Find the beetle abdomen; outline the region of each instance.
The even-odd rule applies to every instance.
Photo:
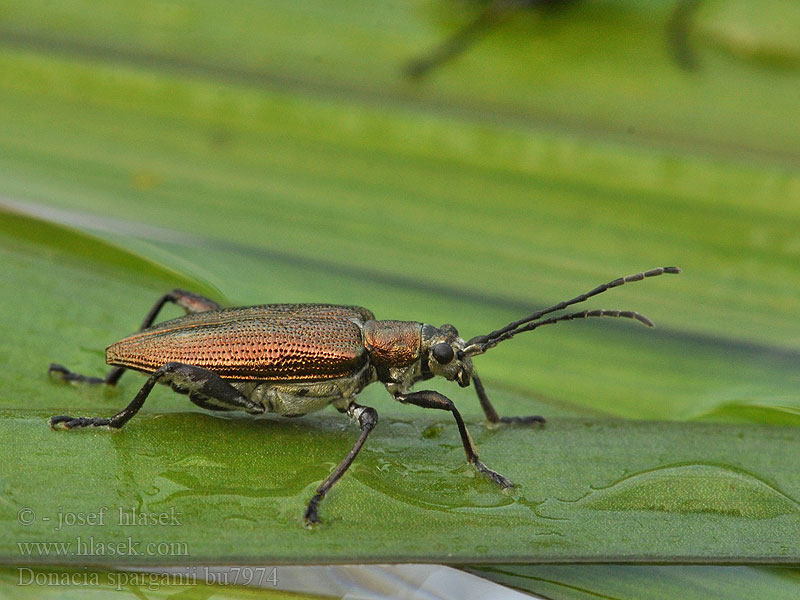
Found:
[[[215,311],[182,317],[132,335],[108,347],[105,360],[112,365],[123,366],[150,373],[169,362],[178,362],[203,367],[229,379],[290,381],[338,378],[356,372],[368,360],[359,325],[346,318],[263,318],[264,309],[260,307],[241,309],[234,319],[230,311]]]

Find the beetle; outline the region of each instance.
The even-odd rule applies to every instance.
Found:
[[[138,331],[106,348],[106,362],[114,367],[103,378],[81,375],[53,362],[48,373],[65,382],[115,385],[126,369],[139,371],[149,376],[129,405],[109,418],[54,416],[49,421],[52,428],[72,429],[93,426],[122,427],[138,412],[156,383],[167,384],[202,408],[216,411],[241,410],[254,414],[271,413],[296,418],[331,405],[358,423],[361,432],[352,449],[317,489],[303,514],[307,524],[319,522],[318,509],[320,502],[351,465],[379,419],[374,408],[355,403],[361,389],[379,380],[397,402],[450,412],[455,419],[468,462],[488,478],[504,488],[514,487],[510,480],[482,463],[459,411],[448,397],[434,390],[410,391],[415,383],[439,376],[465,387],[472,384],[489,423],[544,423],[541,416],[500,417],[490,402],[471,359],[518,334],[546,325],[580,318],[611,317],[635,319],[652,328],[651,320],[634,311],[588,310],[542,318],[615,287],[666,273],[679,274],[678,267],[661,267],[610,281],[574,298],[533,313],[492,332],[464,340],[453,325],[434,326],[418,322],[375,319],[371,311],[362,307],[325,304],[271,304],[247,307],[225,308],[203,296],[177,289],[161,297],[146,316]],[[163,305],[174,302],[187,313],[183,316],[153,325]]]

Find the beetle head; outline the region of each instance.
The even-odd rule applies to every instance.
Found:
[[[422,326],[421,353],[421,362],[423,378],[428,379],[434,376],[440,376],[452,381],[456,381],[461,387],[469,386],[473,368],[472,362],[469,356],[464,353],[465,341],[461,338],[453,325],[445,324],[438,328],[427,324]]]

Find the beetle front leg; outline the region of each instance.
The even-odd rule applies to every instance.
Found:
[[[54,429],[58,426],[68,429],[92,426],[108,426],[114,428],[122,428],[141,408],[156,382],[171,383],[176,390],[198,396],[207,402],[212,402],[226,408],[238,408],[254,414],[264,413],[264,407],[251,401],[218,375],[204,368],[175,362],[171,362],[162,366],[151,375],[128,406],[110,418],[92,417],[74,417],[65,415],[50,417],[50,426]]]
[[[457,423],[468,462],[474,464],[476,468],[494,482],[506,488],[513,487],[513,483],[502,475],[490,469],[479,459],[477,451],[461,416],[454,404],[449,398],[435,391],[426,390],[405,394],[398,394],[394,396],[398,401],[426,408],[446,410],[452,413]]]
[[[307,524],[319,523],[318,506],[326,494],[348,469],[351,465],[371,432],[378,423],[378,415],[374,408],[361,406],[353,402],[348,407],[346,412],[352,418],[358,421],[361,430],[361,434],[349,453],[317,489],[315,494],[309,502],[304,518]]]
[[[502,423],[509,424],[520,424],[545,423],[546,421],[544,417],[536,415],[519,417],[500,417],[490,401],[483,385],[474,369],[471,378],[477,395],[488,422],[494,424]]]
[[[140,331],[150,327],[165,304],[173,303],[183,308],[186,314],[204,312],[221,308],[219,304],[205,297],[184,290],[176,289],[159,298],[144,319],[138,331]],[[118,366],[111,368],[104,378],[84,375],[72,372],[68,368],[56,363],[51,363],[48,369],[48,374],[66,382],[115,385],[126,369]]]

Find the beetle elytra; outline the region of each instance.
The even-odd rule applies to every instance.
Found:
[[[494,331],[465,341],[451,324],[437,327],[419,322],[376,320],[372,312],[362,307],[321,304],[277,304],[222,309],[215,301],[178,289],[159,298],[137,332],[106,348],[106,361],[113,367],[104,378],[82,376],[58,364],[50,364],[49,373],[64,381],[116,385],[126,368],[148,374],[148,379],[127,407],[109,418],[56,416],[50,418],[50,427],[70,429],[91,426],[123,427],[139,410],[156,383],[167,384],[202,408],[218,411],[243,410],[253,414],[269,412],[288,417],[298,417],[331,405],[360,424],[360,435],[349,453],[316,490],[305,511],[306,523],[318,522],[318,504],[350,466],[379,419],[376,410],[356,403],[357,394],[370,383],[381,382],[396,401],[421,407],[448,411],[454,416],[468,461],[491,480],[506,488],[513,485],[507,478],[484,465],[453,401],[433,390],[410,391],[415,383],[439,376],[465,387],[472,384],[489,423],[542,423],[542,416],[500,417],[492,405],[471,361],[473,357],[520,333],[558,322],[580,318],[611,317],[635,319],[651,327],[653,322],[637,312],[613,310],[588,310],[544,318],[549,314],[584,301],[613,287],[666,273],[680,273],[678,267],[664,267],[613,280],[579,296],[534,313]],[[183,308],[187,315],[153,325],[160,310],[169,301]]]

